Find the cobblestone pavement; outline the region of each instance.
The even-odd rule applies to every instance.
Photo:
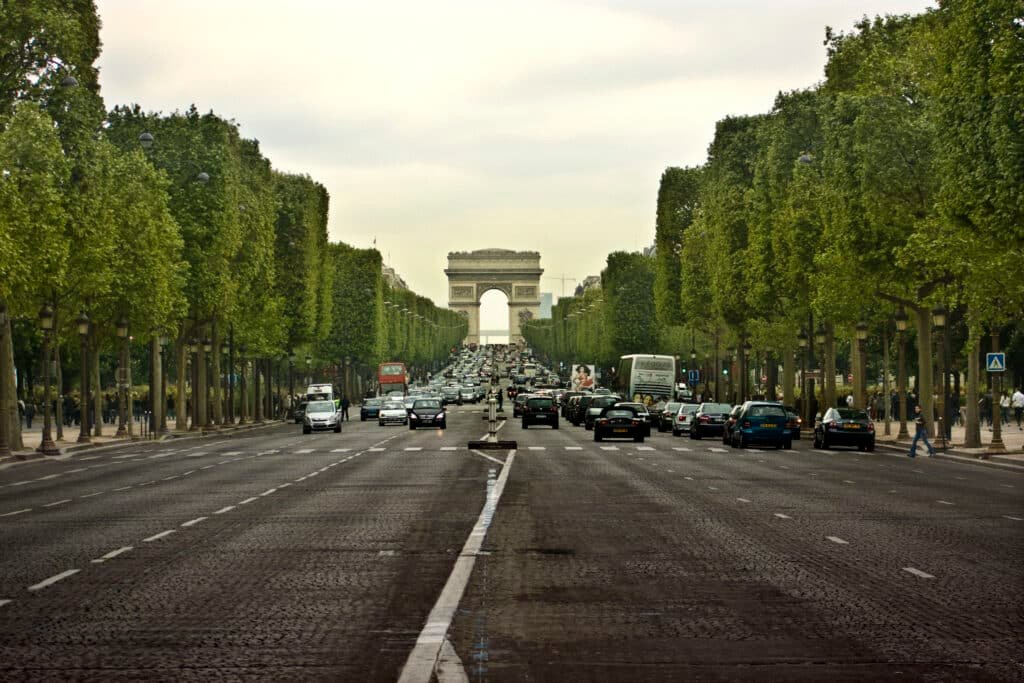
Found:
[[[433,642],[473,680],[587,681],[706,680],[1022,680],[1024,485],[1018,472],[944,460],[851,451],[813,451],[806,440],[790,451],[728,449],[716,440],[693,441],[656,433],[645,443],[592,441],[592,433],[569,426],[523,430],[511,419],[500,434],[520,441],[499,498],[488,495],[508,452],[468,452],[466,443],[486,431],[476,407],[454,409],[445,433],[346,422],[344,433],[303,436],[296,425],[19,464],[0,472],[0,680],[396,680],[417,640]],[[484,539],[452,623],[426,623],[466,544],[473,536]]]

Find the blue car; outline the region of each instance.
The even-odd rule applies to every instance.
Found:
[[[732,430],[731,446],[735,448],[744,448],[750,445],[759,444],[788,449],[792,448],[792,436],[793,422],[782,404],[773,402],[762,402],[748,401],[742,406]]]
[[[376,398],[369,398],[364,400],[360,408],[360,420],[365,421],[368,419],[378,419],[380,410],[382,403],[382,399]]]

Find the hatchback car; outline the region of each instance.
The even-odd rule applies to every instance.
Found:
[[[700,439],[704,436],[717,436],[722,434],[726,419],[732,408],[731,404],[721,403],[710,403],[706,402],[700,404],[692,419],[689,432],[690,438]]]
[[[668,402],[657,414],[657,428],[659,432],[663,432],[675,429],[676,418],[680,407],[683,404],[679,402]]]
[[[408,423],[408,413],[403,402],[399,401],[389,400],[383,403],[378,415],[378,422],[379,426],[395,423],[405,425]]]
[[[446,414],[440,400],[436,398],[417,398],[408,414],[409,422],[409,429],[414,430],[423,426],[436,427],[442,429],[446,429]]]
[[[306,407],[303,419],[303,433],[308,434],[314,431],[321,431],[330,430],[336,433],[341,433],[341,422],[338,410],[333,401],[309,401]]]
[[[815,426],[813,444],[815,448],[828,449],[836,445],[855,446],[860,450],[875,451],[875,438],[874,425],[864,410],[848,408],[830,408]]]
[[[557,407],[552,397],[546,396],[530,396],[521,409],[522,428],[527,429],[530,425],[543,424],[549,425],[554,429],[559,429],[559,417]]]
[[[784,406],[784,409],[787,413],[790,419],[790,422],[794,423],[791,433],[792,439],[796,440],[800,440],[803,421],[802,418],[794,408],[790,406]]]
[[[631,438],[633,441],[643,443],[647,426],[642,418],[631,407],[625,406],[623,407],[612,407],[594,421],[594,441],[599,442],[607,438]]]
[[[697,404],[687,403],[681,403],[674,418],[672,426],[672,432],[673,436],[679,436],[684,432],[689,432],[691,421],[698,407]]]
[[[738,415],[737,420],[731,431],[731,445],[735,448],[745,448],[749,445],[761,444],[790,449],[792,445],[790,417],[780,403],[749,401],[744,403]]]
[[[602,410],[602,415],[609,410],[613,408],[624,407],[628,407],[634,410],[640,418],[644,420],[645,425],[645,429],[644,433],[645,437],[651,437],[652,425],[655,419],[654,414],[645,404],[637,402],[616,402],[613,406],[607,407]]]
[[[360,420],[365,421],[368,419],[376,419],[379,415],[379,413],[383,400],[378,398],[369,398],[364,400],[360,408]]]

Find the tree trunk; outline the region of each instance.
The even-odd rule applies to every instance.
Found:
[[[17,399],[14,366],[11,319],[8,315],[3,329],[0,329],[0,417],[4,422],[3,437],[12,452],[23,449],[21,430],[21,422],[17,407]],[[31,395],[26,403],[31,400]]]
[[[52,336],[53,350],[52,354],[55,370],[56,403],[55,412],[56,440],[63,440],[64,412],[64,388],[61,357],[60,350],[60,342],[57,321],[58,323],[58,314],[55,309],[54,316],[54,326],[51,332]]]
[[[186,385],[187,363],[186,357],[187,351],[187,341],[184,327],[181,334],[175,341],[174,349],[176,361],[175,365],[176,375],[175,420],[175,431],[184,432],[188,430],[187,390]]]
[[[211,365],[212,369],[211,376],[211,382],[213,390],[213,421],[215,425],[222,425],[224,422],[223,399],[224,395],[221,379],[221,359],[220,346],[221,342],[219,329],[215,319],[211,326],[212,354]]]
[[[918,372],[916,384],[918,391],[918,399],[924,415],[929,435],[935,435],[934,420],[933,375],[932,371],[933,365],[931,351],[931,314],[927,308],[914,309],[916,318],[918,337]]]
[[[979,336],[972,331],[968,335],[966,346],[968,365],[968,371],[965,402],[966,415],[965,432],[965,448],[982,448],[979,415],[978,396],[980,369],[980,361],[978,343]]]
[[[162,358],[161,349],[158,337],[155,334],[151,336],[150,345],[151,371],[150,400],[152,414],[150,423],[151,437],[156,437],[161,421],[161,414],[164,408],[164,400],[165,389],[163,385]]]
[[[263,404],[261,387],[262,362],[258,358],[253,360],[253,368],[252,372],[253,380],[252,384],[253,388],[253,421],[259,424],[263,419]]]
[[[852,393],[854,397],[854,407],[861,409],[867,408],[863,399],[865,379],[862,375],[864,369],[862,366],[862,360],[860,350],[861,343],[857,338],[855,332],[852,327],[847,330],[850,332],[850,346],[851,350],[850,357],[850,371],[853,376],[852,389]]]
[[[824,327],[826,331],[824,369],[824,406],[818,411],[823,414],[828,408],[836,406],[836,383],[835,379],[836,371],[835,344],[834,327],[832,323],[825,323]]]
[[[200,341],[198,345],[196,356],[196,375],[197,379],[196,384],[193,389],[193,399],[197,407],[196,418],[196,426],[201,429],[206,427],[208,415],[207,376],[207,366],[206,355],[203,343],[203,338],[199,337]]]
[[[103,420],[105,416],[103,409],[103,392],[100,380],[100,344],[98,335],[94,325],[90,325],[89,341],[91,352],[89,361],[90,365],[90,385],[93,390],[92,404],[93,436],[103,436]]]
[[[883,385],[881,391],[882,398],[881,403],[882,416],[884,416],[884,435],[888,436],[891,435],[891,421],[892,417],[891,413],[890,348],[889,323],[887,320],[883,327],[882,334],[882,351],[883,355],[882,364]]]
[[[783,378],[782,382],[783,388],[783,400],[786,405],[795,405],[796,396],[795,392],[796,384],[796,363],[793,349],[785,349],[783,357]]]

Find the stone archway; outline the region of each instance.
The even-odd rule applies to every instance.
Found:
[[[480,300],[485,292],[496,289],[505,293],[508,299],[509,315],[509,341],[513,344],[524,343],[521,331],[522,322],[539,316],[540,306],[540,279],[543,272],[539,264],[540,252],[519,252],[503,249],[485,249],[471,252],[452,252],[448,254],[448,268],[444,270],[449,282],[449,308],[465,314],[468,319],[468,331],[466,343],[480,343]]]

